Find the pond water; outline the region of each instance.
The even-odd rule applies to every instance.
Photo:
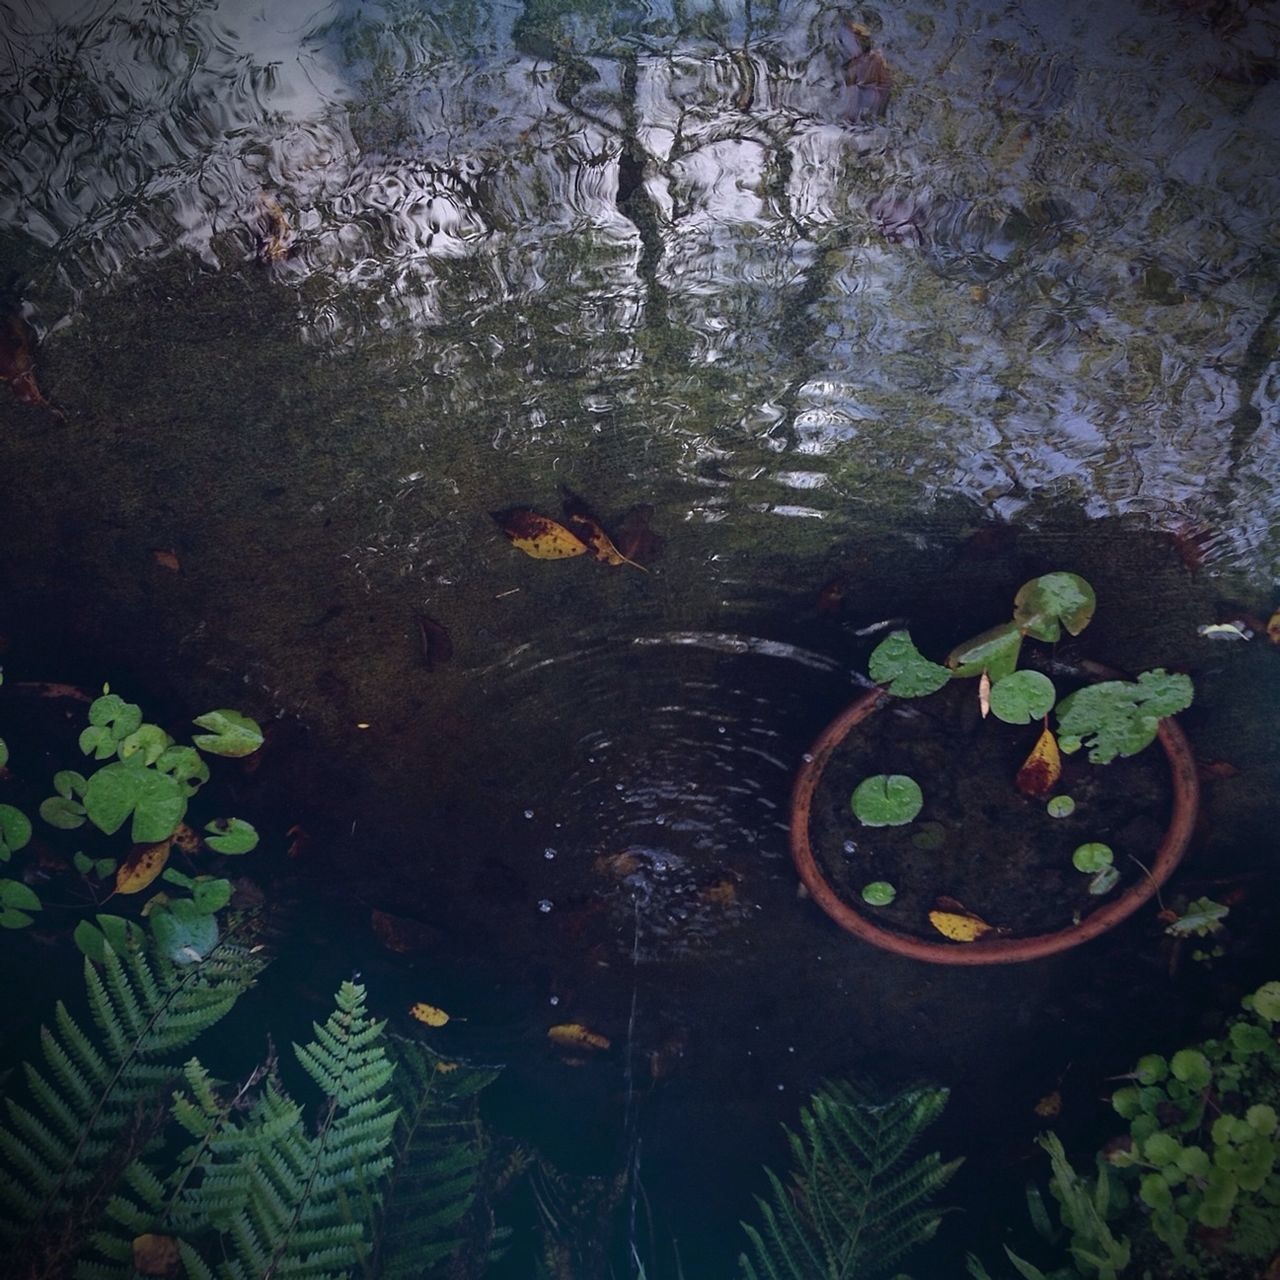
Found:
[[[292,1008],[359,968],[385,1013],[422,998],[467,1015],[443,1042],[450,1051],[508,1064],[491,1119],[577,1172],[638,1164],[661,1241],[678,1240],[687,1275],[730,1275],[762,1160],[785,1163],[778,1127],[824,1077],[933,1080],[955,1091],[938,1143],[971,1157],[970,1212],[951,1234],[936,1274],[956,1274],[966,1233],[983,1232],[984,1172],[1017,1192],[1038,1099],[1066,1076],[1077,1127],[1098,1125],[1100,1082],[1155,1042],[1209,1019],[1278,959],[1268,937],[1274,876],[1280,650],[1202,636],[1203,625],[1271,616],[1280,561],[1280,23],[1247,0],[1110,0],[1068,5],[571,0],[284,3],[4,3],[0,264],[10,273],[8,311],[29,324],[39,388],[60,414],[0,395],[5,663],[10,678],[103,680],[177,714],[232,704],[274,723],[279,747],[260,781],[280,827],[309,831],[272,989]],[[1021,581],[1058,567],[1085,574],[1100,598],[1089,651],[1134,671],[1158,663],[1192,672],[1198,700],[1184,721],[1199,757],[1236,770],[1211,785],[1188,884],[1245,883],[1233,955],[1215,970],[1171,973],[1152,912],[1079,953],[1029,966],[958,973],[886,957],[845,936],[798,893],[787,849],[788,787],[806,745],[861,686],[877,624],[901,618],[933,656],[1004,615]],[[524,557],[490,516],[516,506],[558,517],[564,487],[583,498],[645,566]],[[610,1054],[576,1067],[546,1047],[546,1027],[572,1020],[611,1037]],[[416,955],[382,947],[371,911],[415,922]]]

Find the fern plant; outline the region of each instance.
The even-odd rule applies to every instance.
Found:
[[[497,1077],[497,1069],[475,1068],[444,1059],[419,1042],[397,1039],[392,1041],[396,1065],[393,1089],[399,1112],[392,1144],[393,1166],[377,1213],[376,1246],[368,1273],[386,1280],[413,1280],[462,1249],[476,1233],[483,1237],[478,1246],[485,1255],[494,1247],[492,1222],[469,1223],[477,1209],[489,1145],[477,1112],[477,1095]]]
[[[68,1260],[79,1250],[116,1174],[146,1141],[157,1120],[162,1087],[177,1075],[177,1053],[221,1018],[252,983],[263,964],[259,955],[228,939],[198,963],[182,967],[133,949],[120,955],[106,946],[100,968],[86,958],[85,979],[96,1034],[86,1030],[59,1001],[53,1027],[40,1030],[44,1067],[24,1064],[29,1101],[6,1099],[8,1124],[0,1128],[0,1230],[13,1258],[21,1258],[21,1276],[61,1275]]]
[[[801,1133],[787,1131],[794,1165],[788,1185],[767,1169],[771,1198],[757,1198],[763,1225],[743,1224],[753,1248],[738,1259],[747,1280],[862,1280],[887,1272],[900,1257],[935,1234],[943,1214],[930,1201],[954,1174],[962,1161],[942,1162],[936,1151],[910,1162],[908,1156],[917,1138],[943,1111],[949,1092],[934,1088],[907,1089],[884,1103],[870,1103],[849,1083],[827,1083],[801,1112]]]

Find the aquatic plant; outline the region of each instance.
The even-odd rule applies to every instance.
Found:
[[[876,1103],[848,1082],[825,1084],[800,1112],[801,1132],[787,1131],[793,1166],[787,1183],[767,1169],[771,1196],[757,1198],[760,1226],[743,1223],[752,1247],[738,1259],[745,1280],[863,1280],[890,1272],[901,1257],[936,1234],[943,1213],[931,1202],[959,1168],[960,1159],[944,1163],[936,1151],[911,1161],[909,1155],[923,1131],[938,1118],[947,1103],[946,1089],[910,1088],[885,1101]]]
[[[1054,1134],[1040,1140],[1051,1159],[1050,1189],[1058,1206],[1061,1230],[1056,1230],[1034,1195],[1030,1201],[1039,1234],[1068,1256],[1047,1272],[1006,1250],[1022,1280],[1073,1280],[1078,1275],[1106,1280],[1122,1276],[1176,1278],[1254,1276],[1280,1249],[1280,984],[1272,981],[1242,1000],[1243,1012],[1230,1020],[1222,1035],[1165,1054],[1144,1054],[1112,1097],[1113,1110],[1128,1123],[1128,1132],[1107,1145],[1092,1176],[1075,1171]],[[968,1270],[975,1280],[991,1280],[982,1263],[971,1257]]]
[[[183,964],[208,955],[219,938],[218,915],[232,899],[231,881],[205,873],[188,874],[168,865],[173,849],[193,854],[202,849],[224,856],[242,855],[256,848],[259,834],[249,822],[237,817],[215,817],[205,822],[201,835],[186,824],[189,803],[212,776],[204,755],[241,758],[259,749],[264,739],[257,722],[233,709],[219,709],[194,718],[194,724],[208,732],[193,735],[192,745],[181,745],[159,725],[144,721],[142,709],[107,688],[88,705],[87,724],[78,737],[82,754],[101,764],[87,775],[76,769],[59,769],[52,778],[53,793],[39,803],[39,816],[59,832],[93,828],[103,837],[116,836],[127,824],[131,848],[117,853],[102,841],[92,855],[79,848],[70,855],[71,866],[95,907],[98,903],[98,885],[109,886],[108,896],[135,896],[163,877],[170,889],[154,893],[140,908],[166,959]],[[108,945],[119,952],[137,948],[142,926],[122,915],[99,913],[76,924],[73,936],[81,951],[100,962]],[[28,926],[43,903],[33,887],[16,878],[0,880],[0,926],[15,928]],[[31,820],[13,805],[0,805],[0,860],[7,861],[31,842]]]

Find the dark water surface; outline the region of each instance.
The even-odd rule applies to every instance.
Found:
[[[1198,626],[1273,611],[1280,558],[1280,26],[1267,7],[1154,0],[1070,4],[558,3],[67,3],[3,5],[0,264],[38,341],[36,378],[65,419],[0,394],[1,576],[9,677],[101,681],[179,713],[232,704],[280,724],[269,782],[281,828],[305,822],[304,899],[269,984],[319,1000],[355,967],[388,1014],[424,998],[469,1018],[442,1031],[447,1049],[509,1064],[492,1118],[570,1168],[611,1171],[636,1140],[660,1239],[679,1238],[688,1276],[728,1275],[761,1160],[784,1161],[777,1127],[824,1076],[932,1079],[956,1090],[939,1142],[971,1156],[970,1214],[956,1219],[936,1274],[952,1274],[994,1185],[1017,1189],[1037,1099],[1066,1075],[1067,1125],[1097,1128],[1099,1080],[1224,1008],[1272,963],[1280,654],[1265,641],[1213,642]],[[957,973],[892,959],[846,937],[798,894],[785,843],[789,781],[812,736],[857,691],[877,621],[903,617],[933,656],[1002,617],[1025,577],[1059,567],[1087,575],[1100,599],[1084,652],[1134,670],[1160,663],[1193,673],[1198,703],[1183,720],[1199,755],[1239,770],[1212,785],[1187,884],[1248,874],[1234,961],[1171,978],[1152,912],[1080,953],[1031,966]],[[636,568],[522,557],[488,513],[518,505],[557,515],[561,485],[580,493],[612,531],[643,506],[664,547]],[[614,1042],[601,1059],[571,1067],[546,1046],[546,1026],[585,1022]],[[372,909],[417,921],[421,953],[388,953],[370,928]]]

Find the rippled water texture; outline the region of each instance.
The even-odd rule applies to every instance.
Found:
[[[797,897],[786,850],[786,791],[804,745],[854,690],[879,621],[907,616],[933,654],[1003,615],[1022,575],[1060,566],[1086,573],[1099,591],[1099,650],[1118,661],[1184,663],[1202,683],[1196,746],[1245,768],[1220,848],[1271,830],[1256,806],[1276,788],[1273,738],[1246,710],[1275,700],[1277,657],[1263,642],[1217,647],[1195,633],[1237,602],[1267,612],[1280,556],[1280,26],[1271,7],[1233,0],[882,4],[438,0],[433,3],[2,3],[0,257],[33,335],[37,380],[65,422],[1,395],[5,599],[23,605],[27,661],[66,648],[201,708],[213,697],[297,719],[315,748],[295,769],[327,768],[314,863],[366,933],[368,907],[398,911],[441,933],[440,964],[467,947],[527,982],[532,1001],[651,1050],[686,1042],[685,1070],[739,1098],[683,1102],[726,1151],[772,1091],[895,1049],[918,1071],[956,1074],[993,1053],[986,1030],[944,1016],[975,1005],[967,979],[879,967]],[[647,569],[522,557],[489,516],[517,505],[556,515],[567,483],[613,532],[646,522],[666,547],[640,555]],[[1039,1036],[1038,999],[1005,974],[980,988],[1023,1034]]]

